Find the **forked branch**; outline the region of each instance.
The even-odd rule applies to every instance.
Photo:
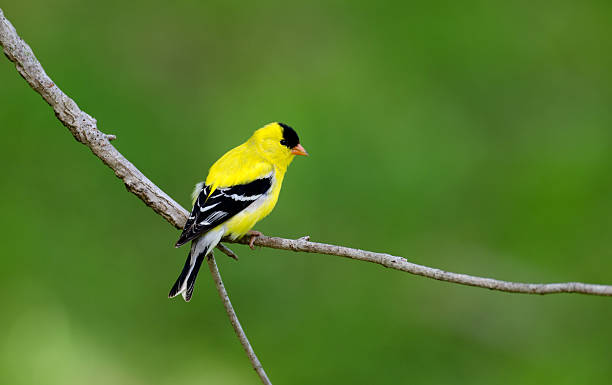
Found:
[[[75,102],[59,89],[46,73],[28,45],[19,36],[0,8],[0,42],[8,59],[14,63],[18,71],[30,85],[54,110],[57,117],[71,132],[76,140],[84,144],[122,179],[127,189],[136,195],[147,205],[177,228],[182,229],[188,215],[187,211],[154,184],[121,154],[116,149],[110,142],[116,136],[105,134],[98,130],[96,120],[81,110]],[[286,250],[332,255],[380,264],[389,268],[443,281],[507,292],[535,294],[568,293],[577,293],[606,296],[612,296],[612,286],[574,282],[541,284],[512,282],[449,272],[408,262],[405,258],[379,253],[320,243],[311,242],[306,239],[295,240],[262,236],[255,239],[255,244],[260,246]],[[240,325],[225,293],[222,285],[216,284],[233,325]],[[237,330],[242,343],[255,369],[259,372],[260,365],[246,339],[241,337]],[[216,283],[221,280],[213,258],[208,263]],[[221,247],[222,252],[227,253],[229,249]]]
[[[17,34],[13,26],[4,16],[0,8],[0,43],[3,47],[6,56],[15,64],[17,69],[35,91],[39,93],[53,108],[58,118],[72,133],[77,140],[84,144],[122,179],[127,189],[178,229],[182,229],[189,213],[148,179],[132,164],[112,146],[109,141],[115,139],[115,135],[107,135],[98,130],[96,120],[86,113],[80,110],[76,103],[60,90],[47,75],[30,48]],[[612,296],[612,286],[574,282],[541,284],[512,282],[449,272],[438,269],[411,263],[404,258],[387,254],[354,249],[341,246],[311,242],[305,237],[295,240],[262,236],[255,239],[255,245],[279,249],[333,255],[375,263],[398,270],[421,276],[454,283],[508,292],[538,294],[563,293],[577,293],[608,296]],[[234,258],[232,251],[221,245],[220,250]],[[245,240],[230,241],[225,242],[247,243]]]

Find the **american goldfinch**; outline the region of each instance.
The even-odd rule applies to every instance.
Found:
[[[185,301],[189,301],[192,295],[197,274],[204,259],[223,238],[238,239],[248,233],[257,222],[269,214],[277,202],[283,179],[288,166],[296,155],[309,155],[301,145],[297,134],[289,125],[274,122],[258,129],[246,142],[228,152],[213,164],[205,181],[197,184],[192,195],[194,206],[180,237],[175,246],[179,247],[192,240],[190,251],[183,269],[169,294],[169,298],[182,294]],[[252,232],[251,247],[255,236],[262,233]]]

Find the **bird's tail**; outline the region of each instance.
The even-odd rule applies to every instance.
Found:
[[[211,253],[213,248],[217,245],[223,233],[222,231],[218,234],[214,233],[212,234],[208,233],[204,236],[198,238],[192,242],[191,248],[184,266],[179,276],[170,291],[168,297],[173,298],[181,293],[185,301],[189,302],[192,296],[197,275],[204,259],[207,255]]]
[[[201,254],[194,259],[192,257],[191,252],[187,255],[187,259],[182,271],[171,289],[169,293],[169,298],[172,298],[182,293],[184,300],[188,302],[191,298],[196,278],[205,255]]]

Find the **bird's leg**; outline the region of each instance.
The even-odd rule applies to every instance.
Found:
[[[251,230],[246,233],[247,236],[250,236],[249,247],[252,249],[254,249],[254,244],[253,244],[256,238],[263,235],[263,233],[253,230]]]

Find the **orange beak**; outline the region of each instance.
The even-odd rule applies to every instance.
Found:
[[[297,144],[296,146],[291,149],[291,153],[295,155],[299,155],[308,156],[308,154],[305,149],[300,145],[302,144]]]

